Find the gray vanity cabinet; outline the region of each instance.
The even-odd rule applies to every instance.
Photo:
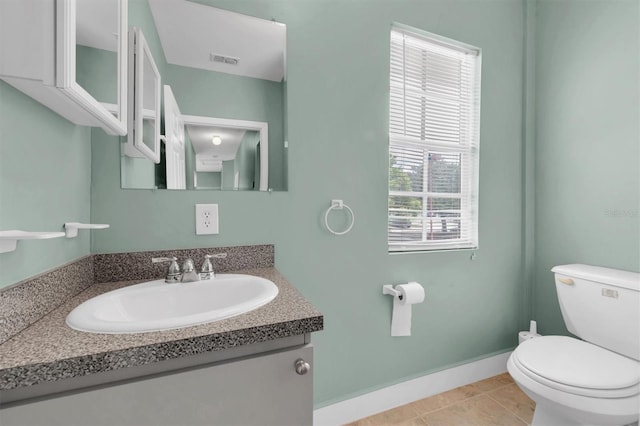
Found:
[[[310,344],[278,351],[256,355],[138,379],[5,408],[0,411],[0,422],[3,426],[16,425],[170,425],[312,425],[312,394],[313,368],[304,374],[296,371],[296,361],[301,359],[313,366],[313,348]]]

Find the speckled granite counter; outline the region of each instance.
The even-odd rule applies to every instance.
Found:
[[[212,323],[169,331],[118,335],[95,334],[76,331],[65,325],[65,318],[72,309],[84,301],[104,292],[140,282],[140,280],[94,284],[0,346],[0,390],[7,390],[130,367],[147,365],[156,362],[227,349],[323,330],[323,316],[273,267],[236,271],[236,272],[260,276],[272,281],[279,287],[279,294],[272,302],[246,314]]]

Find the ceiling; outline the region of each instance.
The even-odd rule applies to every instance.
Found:
[[[236,13],[187,0],[148,0],[167,62],[172,64],[280,82],[286,79],[285,70],[286,25]],[[237,60],[237,64],[212,61],[215,56]]]

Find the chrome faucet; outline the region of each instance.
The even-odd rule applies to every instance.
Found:
[[[221,254],[209,255],[205,255],[205,259],[203,263],[201,268],[200,279],[203,280],[211,279],[215,278],[215,274],[212,262],[211,261],[212,258],[226,258],[228,253],[219,253]]]
[[[214,269],[211,260],[213,258],[226,258],[228,253],[219,253],[221,254],[210,255],[206,255],[199,274],[195,270],[193,259],[188,258],[183,262],[182,271],[178,265],[176,257],[156,257],[151,259],[153,263],[170,262],[166,275],[165,280],[166,283],[190,282],[215,278]]]
[[[173,257],[157,257],[151,259],[153,263],[170,262],[166,275],[165,279],[165,283],[175,283],[180,282],[181,278],[182,278],[180,268],[177,263],[177,258]]]
[[[181,282],[194,282],[200,280],[200,276],[196,273],[193,260],[191,258],[187,258],[183,263],[182,268],[182,273]]]

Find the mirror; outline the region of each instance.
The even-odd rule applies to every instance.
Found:
[[[120,101],[118,87],[122,83],[112,76],[119,76],[118,70],[119,62],[118,56],[119,28],[120,21],[118,0],[108,0],[88,1],[76,1],[75,51],[76,81],[94,98],[104,105],[117,117],[121,112],[117,106]],[[123,53],[126,55],[126,45]],[[126,97],[121,101],[126,103]]]
[[[75,28],[70,39],[74,46],[69,50],[64,43],[57,42],[56,48],[60,54],[57,67],[61,70],[60,61],[75,64],[75,68],[62,66],[65,71],[56,75],[56,86],[61,87],[69,86],[101,122],[104,130],[111,134],[127,134],[127,111],[126,107],[127,97],[127,27],[126,10],[129,3],[125,0],[99,0],[95,1],[83,0],[73,1],[65,0],[57,4],[58,26],[67,26],[66,19],[72,20],[75,12]]]
[[[164,134],[159,164],[129,157],[123,152],[121,159],[121,185],[126,189],[250,190],[254,191],[287,190],[287,151],[285,123],[286,69],[285,56],[286,28],[283,24],[212,7],[201,1],[173,0],[148,0],[148,10],[138,7],[130,11],[129,19],[132,24],[145,23],[144,31],[165,84],[171,87],[171,99],[164,93]],[[172,124],[184,120],[183,145],[173,142],[182,138]],[[217,131],[222,137],[222,148],[213,146],[212,137]],[[220,151],[232,147],[232,153]]]

